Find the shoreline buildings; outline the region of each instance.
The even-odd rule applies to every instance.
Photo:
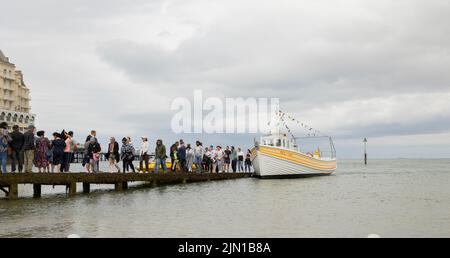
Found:
[[[22,133],[30,125],[34,125],[36,115],[31,113],[30,98],[30,91],[24,82],[23,75],[20,70],[16,70],[16,66],[10,62],[8,57],[5,56],[0,49],[0,122],[7,122],[11,131],[13,125],[18,125]]]

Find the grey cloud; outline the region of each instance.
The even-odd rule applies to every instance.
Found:
[[[450,22],[443,9],[449,6],[438,1],[429,2],[425,5],[419,1],[409,2],[408,6],[392,4],[393,9],[385,14],[375,8],[374,15],[378,16],[376,22],[358,18],[335,17],[324,24],[300,24],[304,20],[290,16],[268,21],[267,13],[257,14],[251,20],[236,28],[241,19],[234,22],[227,20],[213,26],[206,35],[191,38],[184,42],[177,50],[171,51],[152,45],[139,44],[128,41],[106,42],[97,49],[102,59],[115,67],[124,71],[131,79],[150,84],[160,81],[168,82],[176,90],[186,89],[186,82],[201,83],[210,83],[213,90],[219,90],[228,94],[253,95],[255,91],[279,95],[288,99],[297,99],[307,95],[308,99],[321,100],[325,96],[339,101],[359,97],[369,97],[414,92],[442,91],[449,88],[450,75],[446,72],[450,66],[450,50],[447,43],[450,39]],[[308,22],[322,22],[312,17]],[[426,7],[426,12],[421,11],[422,6]],[[311,30],[310,26],[318,30]]]

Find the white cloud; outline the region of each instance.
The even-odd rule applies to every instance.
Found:
[[[420,93],[398,95],[382,98],[383,97],[364,99],[360,99],[334,103],[319,103],[310,109],[298,113],[298,117],[308,121],[320,128],[329,131],[351,133],[356,131],[361,128],[366,128],[370,126],[382,127],[388,125],[398,125],[406,128],[404,133],[408,132],[408,127],[423,123],[428,123],[428,128],[423,128],[424,133],[432,131],[435,123],[442,123],[442,120],[450,120],[450,91],[442,93],[432,93],[418,94]],[[381,134],[387,134],[384,130]],[[450,129],[447,126],[446,130]]]

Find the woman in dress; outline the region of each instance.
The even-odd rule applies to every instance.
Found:
[[[34,162],[36,167],[38,168],[39,173],[45,172],[49,173],[50,171],[50,163],[52,160],[51,145],[49,139],[45,136],[45,132],[43,131],[38,131],[37,134],[38,138],[36,141],[36,149]]]
[[[120,169],[118,165],[117,164],[120,160],[119,148],[119,144],[116,141],[114,137],[110,137],[110,142],[108,146],[108,152],[105,156],[106,158],[109,162],[109,172],[112,173],[114,168],[116,168],[117,172],[120,173]]]

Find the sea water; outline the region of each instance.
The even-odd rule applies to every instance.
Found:
[[[364,237],[376,235],[382,237],[450,237],[450,160],[400,160],[371,160],[366,167],[359,161],[340,161],[336,173],[330,176],[279,180],[263,180],[252,178],[234,180],[153,187],[135,187],[123,192],[114,192],[112,186],[92,186],[93,192],[87,195],[80,194],[72,198],[66,197],[64,186],[43,187],[43,198],[32,199],[32,186],[19,186],[19,200],[0,199],[0,237],[65,237],[72,235],[83,237]]]

